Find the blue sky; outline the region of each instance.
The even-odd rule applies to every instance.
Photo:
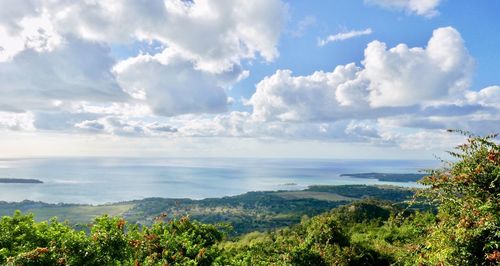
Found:
[[[353,62],[360,62],[363,58],[363,51],[367,44],[374,40],[380,40],[392,47],[400,43],[405,43],[411,46],[425,46],[435,28],[451,26],[459,31],[466,43],[466,47],[474,58],[476,62],[472,87],[478,89],[498,84],[499,78],[497,65],[500,60],[500,15],[500,1],[469,1],[465,0],[447,1],[441,1],[437,7],[440,15],[430,18],[382,8],[372,5],[367,6],[363,1],[342,0],[332,1],[320,0],[313,3],[306,1],[289,1],[289,20],[286,26],[285,32],[278,45],[280,52],[280,57],[271,64],[258,65],[252,69],[253,75],[243,82],[237,85],[234,96],[247,96],[254,92],[254,85],[265,76],[273,74],[276,69],[292,69],[296,75],[307,75],[317,70],[329,71],[337,65]],[[344,31],[365,29],[372,28],[373,34],[327,45],[322,47],[317,47],[317,39]],[[302,36],[298,37],[292,34],[299,29],[300,22],[308,19],[312,21],[303,31]]]
[[[91,1],[1,0],[0,5],[0,110],[0,157],[63,156],[204,156],[342,158],[431,158],[461,141],[462,137],[446,133],[447,128],[469,130],[482,135],[500,131],[500,83],[498,72],[500,57],[500,2],[493,0],[361,0],[313,1],[258,0],[252,1],[163,0],[139,1]]]

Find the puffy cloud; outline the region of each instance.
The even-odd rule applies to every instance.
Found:
[[[217,74],[207,72],[195,69],[192,62],[181,57],[174,51],[167,49],[164,52],[153,56],[149,55],[142,55],[122,61],[114,68],[119,82],[122,87],[132,95],[139,94],[141,99],[144,99],[155,113],[159,115],[168,116],[190,113],[213,113],[222,112],[226,110],[228,103],[228,98],[225,92],[226,87],[239,79],[245,73],[237,65],[230,71]]]
[[[381,7],[390,9],[403,10],[410,14],[414,14],[424,16],[429,18],[438,15],[439,13],[436,8],[437,8],[441,1],[442,0],[365,0],[365,3],[377,5]]]
[[[247,103],[253,106],[253,115],[255,119],[266,120],[297,121],[311,121],[374,118],[403,113],[415,113],[426,106],[437,105],[463,98],[465,90],[468,88],[473,62],[464,46],[459,33],[451,27],[436,29],[426,48],[408,48],[404,43],[388,50],[385,44],[378,41],[371,42],[365,50],[365,58],[362,62],[363,67],[357,67],[354,63],[338,66],[331,72],[318,71],[308,76],[293,76],[290,70],[279,70],[271,76],[267,77],[257,84],[255,93]]]
[[[374,125],[375,123],[368,121],[356,121],[354,120],[349,122],[345,129],[345,133],[352,136],[352,135],[365,139],[377,139],[381,138],[379,133],[376,125]]]
[[[490,86],[475,92],[477,91],[471,91],[467,92],[466,97],[467,98],[468,102],[488,106],[499,108],[500,108],[500,86]]]
[[[25,49],[32,49],[38,52],[51,51],[62,43],[62,38],[55,30],[46,13],[41,15],[36,17],[23,17],[18,23],[13,26],[9,27],[0,23],[0,62],[11,61],[13,57]]]
[[[234,83],[249,74],[242,69],[243,62],[259,57],[269,62],[278,56],[277,44],[287,7],[280,0],[194,1],[169,0],[133,1],[96,1],[42,0],[8,4],[8,8],[0,10],[0,79],[2,95],[0,109],[19,113],[0,113],[0,128],[11,130],[33,130],[104,134],[124,136],[192,137],[224,137],[358,141],[382,144],[398,144],[412,149],[409,136],[398,132],[411,132],[413,137],[423,141],[432,136],[421,133],[421,129],[432,131],[445,127],[465,127],[480,126],[484,129],[498,128],[498,85],[476,92],[468,91],[472,61],[458,32],[452,28],[442,28],[435,31],[427,46],[410,48],[403,44],[390,49],[382,42],[373,42],[365,49],[365,58],[359,66],[353,63],[336,67],[332,72],[318,71],[308,76],[294,76],[290,70],[279,70],[256,85],[256,93],[247,101],[254,111],[214,114],[226,111],[232,99],[227,96],[227,91]],[[150,43],[162,50],[155,54],[140,54],[117,63],[110,55],[110,47]],[[415,14],[429,16],[435,15],[439,1],[391,1],[400,3],[391,6]],[[370,33],[366,30],[330,37],[333,41]],[[308,18],[298,25],[298,35],[315,20]],[[391,7],[388,1],[377,1],[384,6]]]
[[[129,97],[118,85],[111,69],[115,62],[109,55],[109,48],[96,43],[91,43],[68,37],[64,44],[52,51],[40,53],[31,49],[26,50],[18,54],[12,61],[0,63],[0,89],[3,93],[0,102],[0,109],[7,110],[19,110],[46,109],[55,107],[62,101],[75,101],[84,100],[97,102],[124,101]]]
[[[142,40],[156,40],[168,47],[174,48],[182,53],[186,57],[196,62],[196,67],[215,72],[225,71],[242,60],[254,58],[258,54],[267,60],[273,60],[278,54],[276,47],[281,31],[287,7],[279,0],[258,0],[252,1],[236,0],[217,1],[203,0],[193,1],[171,0],[158,0],[144,1],[126,0],[116,1],[112,0],[102,1],[62,1],[47,2],[42,6],[49,9],[51,14],[55,14],[53,21],[60,32],[75,34],[86,39],[104,42],[124,43],[135,39]]]
[[[385,44],[377,41],[371,42],[365,50],[364,71],[363,76],[370,81],[369,92],[370,90],[369,102],[373,107],[388,106],[406,106],[429,101],[435,101],[447,98],[451,96],[462,96],[464,89],[468,89],[473,62],[466,49],[459,33],[451,27],[435,29],[426,48],[408,48],[404,43],[388,50]]]
[[[279,70],[271,76],[265,78],[257,84],[255,93],[246,104],[253,105],[253,117],[258,120],[272,120],[293,121],[333,119],[341,115],[342,109],[336,99],[336,88],[347,81],[355,79],[360,69],[353,64],[349,64],[344,66],[337,66],[333,72],[326,72],[318,71],[309,76],[303,76],[293,77],[291,70]]]
[[[33,115],[30,113],[19,113],[1,112],[0,110],[0,129],[4,129],[16,131],[30,131],[34,130],[33,123]]]
[[[64,0],[16,1],[6,0],[5,7],[0,10],[0,79],[3,96],[0,102],[0,110],[17,111],[57,110],[62,104],[66,106],[83,101],[106,108],[123,101],[145,105],[157,114],[169,116],[187,113],[211,113],[225,111],[229,101],[225,90],[249,73],[241,68],[241,60],[252,60],[258,56],[270,62],[278,55],[277,45],[287,8],[280,0],[234,1],[193,1],[171,0],[134,1],[130,0],[110,1],[70,1]],[[141,54],[120,62],[112,73],[115,62],[110,55],[110,47],[146,42],[155,43],[163,52],[156,55]]]
[[[307,138],[354,142],[359,141],[373,143],[380,145],[397,145],[406,149],[432,149],[452,146],[458,143],[459,138],[446,136],[443,129],[454,128],[472,130],[480,135],[499,131],[500,86],[493,86],[477,91],[469,90],[473,64],[473,60],[469,54],[459,33],[451,27],[435,29],[426,47],[418,47],[410,48],[404,44],[388,49],[384,43],[377,41],[370,43],[365,50],[365,57],[360,67],[353,63],[338,66],[331,72],[318,71],[308,76],[294,76],[290,70],[279,70],[256,85],[256,93],[245,103],[253,107],[253,111],[239,128],[253,128],[251,135],[278,136],[296,138]],[[425,146],[425,138],[429,138],[429,145]],[[256,126],[262,124],[267,128]],[[272,128],[279,129],[273,133]]]
[[[361,72],[356,73],[357,78],[347,80],[343,83],[339,85],[336,89],[335,96],[336,94],[336,99],[341,106],[355,106],[361,103],[366,103],[368,100],[368,94],[369,80],[360,77]]]

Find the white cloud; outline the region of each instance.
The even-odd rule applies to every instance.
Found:
[[[257,84],[256,91],[247,103],[253,107],[253,115],[256,119],[261,121],[272,120],[298,121],[316,117],[318,115],[333,113],[336,107],[335,102],[335,90],[328,87],[328,83],[333,83],[337,85],[345,81],[345,76],[354,75],[356,70],[354,65],[350,65],[346,67],[342,66],[336,68],[334,72],[329,73],[317,72],[309,76],[301,77],[293,77],[291,70],[279,70],[271,76],[265,78]],[[326,106],[327,110],[323,110]]]
[[[230,100],[224,91],[250,73],[241,67],[242,60],[252,60],[259,57],[269,62],[278,56],[277,45],[288,6],[279,0],[233,1],[214,1],[204,0],[194,1],[170,0],[134,1],[130,0],[80,1],[17,1],[5,0],[0,11],[0,86],[3,96],[0,100],[0,110],[17,111],[57,110],[61,105],[66,106],[83,101],[95,106],[111,105],[126,101],[147,106],[157,114],[169,116],[187,113],[211,113],[225,111]],[[115,62],[110,55],[110,47],[125,45],[150,42],[165,50],[157,55],[140,54],[120,62],[111,72]]]
[[[178,0],[162,0],[140,1],[130,0],[110,1],[71,1],[50,3],[45,5],[55,15],[54,22],[60,32],[75,34],[86,39],[104,42],[126,43],[135,39],[144,40],[156,40],[168,47],[174,48],[196,63],[196,67],[208,71],[221,72],[230,68],[244,59],[252,59],[258,54],[269,62],[279,55],[276,47],[281,31],[287,7],[280,0],[230,1],[221,1],[199,0],[194,2]]]
[[[156,122],[145,122],[141,120],[133,120],[117,117],[104,117],[94,120],[87,120],[74,124],[74,128],[86,132],[102,134],[107,134],[121,136],[128,136],[132,137],[143,136],[153,137],[160,136],[168,136],[177,132],[177,129],[168,124]]]
[[[498,107],[497,109],[485,107],[477,107],[467,112],[459,109],[467,109],[467,107],[459,107],[457,112],[448,114],[443,114],[430,112],[430,114],[426,112],[393,116],[391,117],[379,118],[378,121],[382,128],[392,127],[401,129],[402,128],[417,130],[457,129],[470,130],[476,134],[482,135],[500,132],[500,113]]]
[[[366,28],[368,29],[360,30],[353,30],[351,31],[338,33],[334,35],[330,35],[328,36],[324,39],[319,39],[318,42],[318,46],[323,46],[331,42],[342,41],[353,38],[361,36],[368,35],[372,34],[373,32],[371,28]]]
[[[337,66],[333,72],[318,71],[308,76],[293,76],[290,70],[279,70],[271,76],[267,77],[257,84],[255,93],[247,103],[253,107],[253,117],[259,120],[304,121],[313,121],[374,118],[419,111],[420,106],[441,104],[461,99],[469,85],[473,62],[464,46],[459,33],[451,27],[436,29],[426,48],[417,47],[409,49],[404,43],[388,50],[385,44],[378,41],[371,42],[365,50],[365,58],[362,62],[363,67],[357,67],[354,63]]]
[[[465,141],[465,137],[460,135],[451,134],[442,129],[430,130],[424,130],[413,133],[401,134],[403,133],[397,133],[397,131],[401,131],[401,128],[396,131],[387,131],[384,133],[385,137],[394,141],[400,147],[405,150],[436,150],[441,151],[446,150],[450,150],[450,147],[453,147]]]
[[[124,101],[129,97],[117,83],[111,69],[115,61],[110,57],[108,48],[96,43],[91,43],[68,37],[65,42],[57,49],[40,53],[31,49],[26,50],[20,53],[9,62],[0,62],[0,88],[2,95],[0,102],[0,109],[7,110],[30,110],[54,108],[58,101],[92,101],[97,102]]]
[[[277,47],[287,6],[278,0],[192,1],[170,0],[135,1],[131,0],[111,1],[15,1],[7,0],[0,11],[0,109],[12,112],[0,112],[0,129],[50,132],[92,133],[98,135],[159,137],[163,139],[201,137],[225,138],[298,139],[375,143],[380,145],[397,144],[407,148],[422,148],[418,144],[411,147],[410,136],[424,141],[432,136],[419,132],[451,126],[494,128],[498,118],[498,85],[476,92],[468,91],[472,61],[458,32],[452,28],[442,28],[435,31],[427,46],[410,48],[403,44],[389,49],[381,42],[372,42],[365,51],[365,58],[358,67],[354,63],[338,66],[331,72],[318,71],[308,76],[294,76],[290,70],[280,70],[258,83],[256,92],[247,103],[253,108],[252,112],[225,112],[232,101],[226,93],[234,83],[249,75],[241,66],[256,59],[272,61],[279,55]],[[426,16],[436,15],[439,1],[377,1],[381,6],[405,10],[409,13]],[[117,63],[110,55],[110,47],[149,43],[160,49],[156,54],[140,53]],[[331,35],[319,44],[371,34],[371,29]],[[312,17],[298,23],[298,36],[315,21]]]
[[[475,92],[477,91],[470,91],[466,93],[466,99],[467,99],[469,103],[482,105],[500,108],[500,86],[490,86]]]
[[[379,133],[376,125],[374,125],[375,123],[368,121],[356,121],[355,120],[348,122],[350,123],[346,126],[345,133],[352,136],[352,135],[365,139],[379,139],[380,137],[380,133]]]
[[[409,48],[404,43],[388,49],[385,44],[378,41],[371,42],[365,50],[365,57],[360,68],[353,63],[338,66],[331,72],[318,71],[308,76],[293,76],[291,70],[279,70],[267,77],[257,84],[255,94],[245,103],[253,107],[253,112],[248,115],[244,128],[253,128],[251,135],[278,136],[296,138],[307,138],[354,142],[359,141],[380,145],[398,145],[406,149],[432,149],[452,146],[458,143],[458,138],[446,136],[443,129],[454,128],[472,130],[480,134],[487,134],[500,131],[499,96],[500,87],[493,86],[477,91],[470,91],[470,80],[472,72],[473,61],[466,49],[459,33],[450,27],[435,30],[426,47]],[[425,138],[429,138],[429,145],[425,146]],[[270,128],[278,128],[275,133]],[[262,124],[268,127],[258,127]],[[436,138],[431,139],[434,133]]]
[[[365,3],[377,5],[381,7],[391,9],[402,10],[410,14],[413,14],[428,17],[428,18],[433,17],[439,14],[437,8],[442,0],[365,0]]]
[[[26,49],[32,49],[38,52],[49,52],[53,50],[62,43],[62,38],[55,30],[47,14],[41,14],[40,16],[34,17],[23,17],[14,27],[0,24],[0,63],[10,60],[19,53]]]
[[[7,28],[0,26],[0,63],[11,60],[15,55],[24,50],[24,40],[19,36],[12,34]]]
[[[86,102],[75,102],[70,105],[65,109],[74,113],[84,113],[106,115],[116,116],[135,117],[143,117],[152,116],[153,114],[149,106],[144,103],[126,103],[98,104],[93,104]]]
[[[239,79],[245,73],[236,65],[229,71],[216,74],[195,69],[192,62],[181,57],[174,51],[167,49],[164,52],[153,56],[149,55],[142,55],[125,60],[116,65],[114,69],[116,73],[119,84],[128,92],[133,95],[139,93],[155,114],[166,116],[171,116],[189,113],[216,113],[226,111],[228,103],[228,98],[224,89]]]
[[[364,71],[363,76],[371,82],[369,88],[370,93],[369,98],[370,105],[374,107],[387,106],[405,106],[417,104],[428,101],[436,101],[460,95],[469,87],[470,79],[472,72],[473,61],[466,49],[459,33],[451,27],[435,29],[426,48],[415,47],[411,48],[404,44],[400,44],[388,50],[385,44],[377,41],[371,42],[365,50]]]
[[[30,113],[19,113],[1,112],[0,110],[0,129],[4,129],[16,131],[32,131],[34,130],[33,123],[33,115]]]

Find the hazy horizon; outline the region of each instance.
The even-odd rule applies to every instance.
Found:
[[[179,158],[175,159],[157,158],[50,158],[48,159],[20,159],[0,160],[0,178],[33,179],[39,180],[44,183],[24,184],[4,183],[0,184],[0,201],[17,201],[30,200],[57,203],[99,204],[135,200],[152,197],[203,199],[237,195],[250,191],[296,190],[304,189],[311,185],[341,185],[354,184],[377,185],[393,185],[407,187],[419,186],[414,182],[400,182],[382,181],[375,179],[349,177],[340,175],[371,172],[388,173],[417,173],[427,168],[436,167],[438,162],[428,161],[386,160],[339,160],[325,159],[321,160],[307,159],[253,159]]]

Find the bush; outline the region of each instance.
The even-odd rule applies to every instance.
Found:
[[[49,222],[35,222],[32,215],[23,215],[18,211],[11,217],[7,216],[3,217],[0,223],[0,264],[5,265],[163,265],[167,264],[196,265],[210,265],[214,260],[219,252],[216,248],[216,244],[222,240],[222,234],[212,225],[206,225],[191,221],[185,217],[179,220],[172,220],[167,223],[159,221],[151,226],[140,229],[136,226],[129,227],[122,218],[104,216],[96,218],[88,235],[83,231],[77,231],[65,224],[61,224],[54,219]]]
[[[458,146],[455,151],[449,152],[457,161],[447,163],[446,167],[439,170],[431,171],[429,176],[425,177],[421,182],[429,188],[422,191],[421,195],[429,199],[438,206],[437,223],[429,231],[429,236],[420,250],[420,262],[435,265],[439,264],[458,265],[492,265],[500,263],[500,148],[494,141],[495,135],[484,137],[469,135],[466,143]]]

